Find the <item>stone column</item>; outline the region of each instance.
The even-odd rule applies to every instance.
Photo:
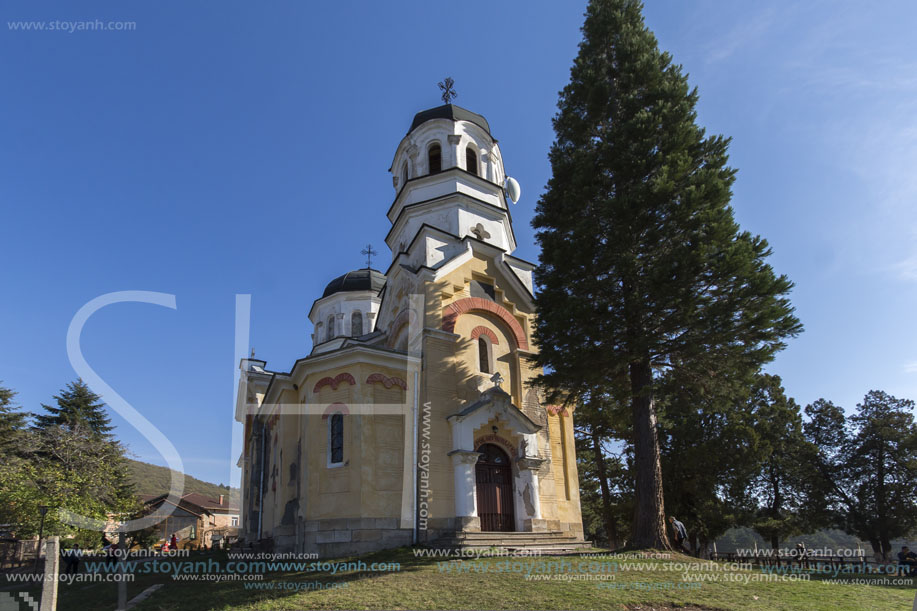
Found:
[[[40,611],[55,611],[57,607],[59,566],[60,556],[60,541],[58,536],[47,537],[45,544],[45,563],[44,578],[40,606]]]
[[[335,313],[335,330],[334,337],[343,336],[345,335],[344,322],[344,313]]]
[[[544,464],[545,458],[523,457],[516,460],[518,470],[517,489],[522,501],[522,505],[525,510],[522,527],[524,531],[543,532],[547,531],[547,521],[543,519],[540,507],[540,497],[537,470]]]
[[[456,525],[458,529],[465,531],[480,531],[480,521],[476,510],[475,465],[480,455],[478,452],[463,450],[453,450],[448,454],[452,459],[454,470],[454,486]]]
[[[450,158],[447,166],[445,155],[443,161],[443,170],[453,167],[459,167],[459,157],[460,151],[458,150],[458,146],[461,140],[461,135],[448,135],[447,138],[449,145],[448,149]]]

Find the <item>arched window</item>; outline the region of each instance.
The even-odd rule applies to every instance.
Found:
[[[333,339],[335,336],[334,321],[334,315],[330,315],[327,321],[327,328],[326,341]]]
[[[479,369],[481,373],[491,373],[490,363],[489,344],[485,336],[483,335],[478,337],[479,365]]]
[[[358,337],[363,335],[363,319],[361,311],[353,311],[351,318],[351,337]]]
[[[408,164],[406,160],[402,165],[401,179],[401,183],[400,187],[404,186],[408,180],[409,177],[408,172]]]
[[[337,465],[343,463],[343,445],[344,441],[343,428],[343,414],[339,413],[334,413],[329,420],[329,465]]]
[[[466,147],[466,170],[478,176],[478,169],[477,154],[471,146]]]
[[[434,142],[428,149],[428,158],[429,174],[434,174],[440,172],[442,168],[441,152],[441,148],[438,142]]]

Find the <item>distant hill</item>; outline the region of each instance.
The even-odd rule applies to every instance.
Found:
[[[158,495],[167,493],[171,485],[171,472],[168,468],[128,459],[129,473],[138,494]],[[197,493],[216,498],[220,495],[231,495],[231,493],[238,493],[238,488],[231,491],[228,485],[215,484],[203,481],[186,474],[184,482],[184,494]]]

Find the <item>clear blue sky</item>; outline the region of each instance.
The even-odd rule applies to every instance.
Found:
[[[91,319],[84,332],[84,354],[96,371],[167,434],[182,454],[188,473],[213,481],[228,482],[233,388],[234,294],[252,293],[252,342],[269,367],[285,370],[309,349],[307,311],[329,279],[364,262],[359,250],[369,241],[388,258],[383,242],[393,190],[386,169],[415,112],[440,104],[436,83],[448,74],[455,78],[460,104],[485,115],[500,140],[508,172],[522,184],[523,197],[513,211],[521,258],[538,259],[529,220],[550,171],[546,156],[553,137],[550,120],[579,41],[584,2],[184,2],[5,2],[0,10],[0,217],[3,259],[0,304],[0,380],[19,392],[20,405],[34,411],[75,376],[65,353],[65,334],[73,314],[87,301],[114,290],[150,290],[176,294],[177,311],[149,305],[113,305]],[[646,21],[700,91],[699,118],[710,132],[732,136],[731,161],[739,170],[733,201],[740,224],[770,240],[774,267],[796,282],[793,301],[807,330],[770,367],[802,405],[823,396],[851,410],[870,388],[917,399],[917,170],[917,7],[914,3],[669,1],[649,1]],[[13,31],[9,21],[136,21],[135,31]],[[117,416],[118,433],[142,460],[163,463],[150,446]]]

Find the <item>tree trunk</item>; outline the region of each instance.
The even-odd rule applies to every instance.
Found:
[[[648,359],[630,365],[630,379],[634,428],[635,508],[632,535],[632,545],[637,548],[654,548],[671,550],[672,546],[669,541],[666,532],[660,456],[654,400],[652,367]]]
[[[873,550],[874,554],[874,558],[879,561],[883,561],[886,559],[880,542],[876,539],[870,539],[870,545]]]
[[[603,521],[610,549],[616,549],[618,545],[618,537],[614,517],[612,512],[611,495],[607,479],[604,457],[601,446],[601,437],[593,428],[591,435],[595,457],[596,469],[600,482],[603,507]]]

